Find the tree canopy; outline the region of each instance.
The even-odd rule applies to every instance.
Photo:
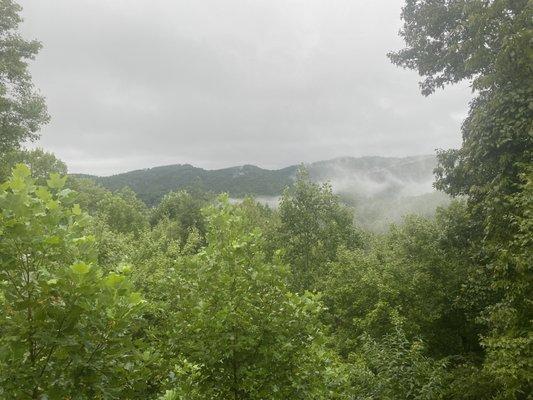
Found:
[[[22,21],[20,15],[21,7],[12,0],[0,0],[0,160],[8,152],[14,149],[18,149],[25,140],[33,140],[37,138],[39,128],[49,120],[44,99],[34,88],[28,68],[28,62],[32,60],[41,48],[41,44],[36,40],[29,41],[24,39],[18,32],[19,25]]]

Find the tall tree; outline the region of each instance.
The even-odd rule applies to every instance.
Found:
[[[298,291],[312,290],[317,289],[316,284],[325,270],[327,263],[335,259],[340,246],[352,247],[359,242],[360,238],[353,225],[353,213],[347,208],[340,204],[339,199],[333,192],[330,184],[319,185],[310,181],[307,171],[301,169],[294,185],[285,191],[281,200],[279,212],[281,222],[279,228],[280,247],[285,250],[285,259],[292,269],[292,280],[293,288]]]
[[[173,335],[173,341],[186,359],[198,367],[199,397],[190,397],[190,392],[185,398],[236,399],[330,399],[343,398],[343,391],[338,385],[340,380],[334,358],[323,345],[325,339],[318,316],[321,306],[313,294],[298,295],[291,292],[287,281],[288,269],[279,258],[273,262],[268,261],[264,251],[264,241],[260,229],[251,227],[243,208],[230,205],[227,198],[221,198],[221,205],[209,207],[206,211],[207,227],[207,246],[197,254],[182,259],[179,268],[177,284],[173,292],[177,308],[171,312]],[[168,271],[166,281],[171,280],[172,272]]]
[[[531,214],[523,200],[527,184],[523,184],[524,177],[533,162],[533,108],[531,104],[533,96],[533,53],[530,48],[533,37],[533,2],[526,0],[451,0],[447,1],[427,0],[407,0],[403,12],[404,26],[401,33],[407,44],[406,48],[390,55],[392,61],[398,65],[416,70],[425,78],[421,84],[422,91],[426,96],[437,88],[466,79],[471,80],[476,96],[471,104],[469,114],[462,127],[463,141],[461,149],[440,151],[436,187],[454,196],[461,195],[467,198],[472,225],[472,236],[478,238],[478,263],[482,274],[490,276],[490,287],[495,293],[495,301],[486,311],[485,315],[492,332],[483,339],[488,353],[485,366],[500,381],[503,395],[507,398],[524,398],[532,388],[533,378],[531,371],[533,339],[532,334],[533,308],[531,302],[533,257],[524,238],[524,229],[531,229]],[[519,243],[521,257],[510,256],[516,252]],[[524,264],[524,256],[530,259]]]
[[[34,88],[28,68],[28,61],[33,60],[41,47],[40,43],[34,40],[28,41],[22,38],[18,31],[18,27],[22,20],[20,16],[21,7],[12,0],[0,0],[0,159],[10,150],[19,148],[24,141],[37,139],[39,128],[48,121],[49,117],[46,110],[44,99]]]

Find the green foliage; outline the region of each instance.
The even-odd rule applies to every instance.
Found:
[[[243,399],[304,399],[323,398],[324,376],[316,367],[326,361],[315,356],[320,351],[324,338],[317,316],[321,308],[315,296],[308,293],[299,296],[290,292],[287,279],[290,270],[278,259],[274,264],[268,263],[263,250],[263,241],[261,233],[257,228],[252,229],[246,221],[242,208],[229,205],[226,198],[221,198],[219,206],[211,206],[206,211],[207,225],[207,246],[197,254],[182,258],[178,265],[181,283],[174,293],[180,299],[173,316],[174,340],[187,360],[199,368],[199,398],[224,399],[230,398]]]
[[[390,56],[394,62],[405,67],[417,69],[426,78],[422,85],[423,92],[429,94],[437,87],[470,78],[477,95],[471,104],[469,114],[462,127],[463,143],[459,150],[440,151],[436,186],[453,196],[462,195],[467,199],[470,229],[477,253],[474,258],[475,264],[469,274],[470,279],[476,275],[485,278],[470,286],[478,293],[489,293],[485,308],[479,315],[479,320],[487,324],[488,333],[484,333],[482,343],[486,347],[485,369],[500,385],[497,398],[508,399],[527,398],[533,387],[531,340],[533,315],[531,306],[532,258],[530,250],[531,226],[530,200],[531,192],[523,181],[524,174],[530,173],[533,156],[533,137],[531,133],[533,114],[531,99],[533,95],[533,55],[531,51],[533,7],[531,1],[523,0],[438,2],[426,0],[408,0],[403,12],[404,24],[403,34],[408,48]]]
[[[0,398],[63,398],[70,395],[80,399],[116,398],[125,387],[126,366],[132,356],[131,342],[125,339],[141,301],[140,296],[132,291],[126,275],[118,272],[103,274],[95,263],[94,237],[87,233],[92,219],[77,205],[75,192],[64,188],[65,179],[53,173],[45,186],[36,186],[26,165],[20,164],[14,170],[10,179],[0,186],[0,306]]]
[[[290,263],[292,270],[292,286],[296,291],[315,290],[317,281],[321,276],[327,274],[326,267],[329,261],[335,260],[338,248],[344,246],[351,248],[358,244],[360,236],[353,226],[353,219],[351,211],[340,204],[338,197],[333,194],[331,186],[327,184],[319,185],[311,182],[306,171],[301,170],[296,181],[292,187],[286,190],[281,200],[279,209],[280,221],[278,237],[280,247],[284,249],[286,263]]]
[[[353,376],[354,384],[357,389],[358,397],[362,399],[391,400],[399,399],[414,400],[432,400],[443,399],[446,391],[447,378],[445,361],[436,361],[424,354],[424,343],[418,340],[408,341],[401,327],[396,323],[395,329],[379,341],[366,337],[362,337],[362,345],[359,351],[350,355],[352,362],[359,367],[358,373]]]
[[[483,338],[483,345],[487,348],[486,370],[496,377],[504,389],[506,398],[514,398],[527,394],[528,388],[533,387],[533,331],[532,327],[533,313],[533,291],[532,287],[533,277],[533,171],[530,166],[528,174],[522,175],[522,190],[509,197],[509,202],[514,209],[511,224],[515,233],[508,246],[500,247],[496,266],[499,279],[492,284],[505,293],[498,303],[490,306],[485,315],[486,321],[491,329],[489,333]]]
[[[421,88],[425,95],[446,84],[472,78],[477,96],[463,125],[463,147],[438,153],[436,188],[458,199],[433,213],[436,194],[413,198],[399,197],[395,184],[383,184],[384,190],[368,198],[348,190],[341,194],[376,228],[387,215],[414,207],[429,218],[411,216],[382,234],[362,234],[354,225],[353,211],[342,205],[326,181],[342,170],[347,175],[371,171],[376,182],[385,183],[388,175],[422,181],[434,157],[341,159],[311,164],[307,173],[293,166],[276,172],[248,166],[209,171],[186,165],[161,167],[96,179],[114,192],[82,177],[65,177],[66,165],[47,152],[18,150],[21,142],[35,138],[39,126],[48,121],[43,101],[33,88],[26,64],[39,50],[39,43],[24,41],[17,33],[20,8],[10,0],[0,1],[0,178],[10,175],[0,189],[0,399],[143,399],[178,400],[222,399],[383,400],[526,400],[533,391],[532,321],[533,199],[532,141],[531,0],[466,1],[407,0],[403,13],[406,48],[389,56],[397,65],[417,69],[424,78]],[[205,188],[242,198],[248,194],[277,195],[287,186],[277,211],[246,197],[242,202],[223,196],[215,203]]]
[[[114,231],[120,233],[132,233],[137,236],[143,229],[148,228],[148,211],[144,203],[137,199],[135,193],[128,188],[124,188],[117,193],[106,193],[101,200],[98,200],[96,216],[100,218]]]
[[[177,192],[171,192],[165,195],[159,205],[152,210],[151,219],[152,226],[165,219],[175,222],[179,227],[180,233],[179,233],[181,244],[184,244],[187,240],[188,236],[191,231],[195,231],[202,235],[205,233],[205,224],[201,210],[207,203],[209,199],[205,196],[196,196],[184,190]]]
[[[17,31],[19,25],[22,21],[20,15],[21,7],[12,0],[0,0],[0,50],[0,100],[0,163],[4,164],[3,159],[8,152],[19,148],[20,144],[27,140],[36,140],[39,127],[49,121],[44,100],[33,87],[28,69],[28,61],[33,59],[41,47],[40,43],[36,41],[27,41],[22,38]]]
[[[67,171],[67,168],[65,163],[55,157],[54,154],[47,152],[39,148],[32,150],[13,150],[4,156],[3,161],[0,165],[0,180],[3,181],[9,177],[11,170],[16,164],[22,163],[27,165],[30,169],[32,177],[40,184],[44,184],[51,173],[57,173],[61,175],[66,175]]]
[[[145,204],[137,198],[136,194],[130,188],[123,188],[119,191],[114,193],[100,186],[93,181],[88,179],[69,177],[67,185],[78,192],[78,200],[81,207],[87,210],[90,214],[106,224],[109,229],[114,232],[124,234],[130,233],[137,237],[144,229],[148,228],[148,216],[149,212]]]
[[[410,339],[421,337],[427,342],[429,354],[436,356],[444,356],[479,352],[475,326],[467,311],[461,305],[462,294],[461,286],[465,278],[467,260],[460,254],[454,254],[454,247],[445,241],[448,233],[440,215],[437,221],[409,217],[401,227],[395,227],[387,234],[376,238],[369,250],[341,251],[338,260],[330,265],[330,272],[322,282],[323,298],[327,311],[324,316],[338,339],[339,351],[344,355],[356,350],[360,344],[360,335],[366,334],[375,339],[380,339],[395,329],[394,321],[399,316],[406,321],[402,329]]]
[[[532,6],[528,0],[475,1],[454,0],[448,1],[419,0],[406,0],[402,15],[404,26],[400,33],[408,46],[399,52],[388,54],[394,64],[417,70],[425,79],[421,84],[422,92],[427,95],[446,84],[474,78],[474,87],[481,90],[497,85],[502,81],[512,81],[526,77],[531,78],[532,55],[529,49],[531,37],[531,18]]]

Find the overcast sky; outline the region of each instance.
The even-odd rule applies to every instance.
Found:
[[[433,153],[435,148],[457,147],[460,143],[460,124],[466,113],[470,92],[466,85],[451,87],[428,98],[419,94],[417,74],[391,65],[385,53],[403,47],[399,37],[401,0],[23,0],[24,36],[41,40],[45,46],[32,66],[34,81],[46,97],[52,121],[42,132],[42,139],[38,144],[67,162],[70,172],[109,174],[158,165],[189,163],[206,168],[251,164],[272,168],[336,157],[372,155],[397,156]]]

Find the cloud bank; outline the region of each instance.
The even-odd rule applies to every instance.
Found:
[[[425,99],[418,91],[416,74],[390,65],[385,53],[403,47],[397,32],[400,27],[401,0],[228,0],[223,2],[215,0],[23,0],[24,35],[43,41],[44,48],[31,67],[35,82],[46,96],[53,121],[44,130],[39,144],[65,160],[72,172],[110,174],[138,168],[175,163],[189,163],[206,168],[218,168],[242,164],[252,164],[270,168],[343,156],[381,155],[396,156],[432,153],[435,148],[457,147],[460,142],[459,127],[470,97],[467,85],[458,85]]]

